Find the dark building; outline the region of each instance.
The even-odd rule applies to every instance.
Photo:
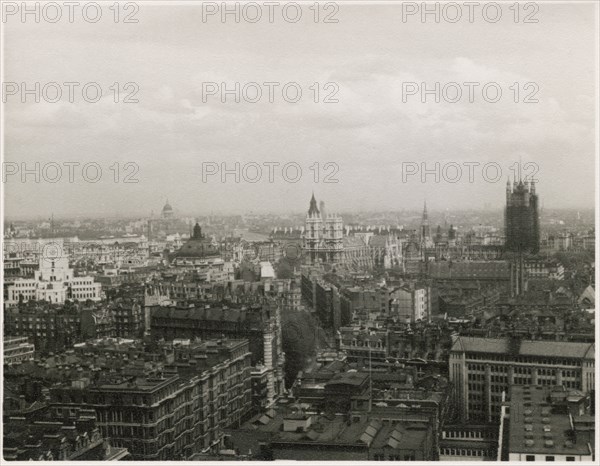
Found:
[[[538,253],[540,245],[540,238],[538,208],[538,197],[535,190],[535,185],[533,181],[529,183],[515,180],[511,188],[510,181],[507,181],[506,192],[505,227],[505,247],[507,251],[523,253]]]
[[[109,438],[115,447],[126,448],[135,461],[188,459],[193,453],[206,452],[222,443],[224,430],[229,427],[240,425],[252,407],[250,354],[247,340],[220,339],[201,341],[180,340],[173,343],[174,362],[162,369],[148,370],[149,365],[130,364],[121,371],[97,371],[90,377],[82,377],[54,384],[50,390],[51,407],[59,411],[90,409],[95,412],[100,433],[103,438]]]
[[[60,305],[54,305],[44,301],[32,301],[6,310],[4,314],[4,328],[5,336],[18,336],[27,337],[35,346],[36,350],[43,354],[62,351],[81,340],[81,314],[78,306],[70,304]]]
[[[47,461],[98,461],[132,459],[126,448],[115,448],[103,437],[97,425],[96,412],[90,409],[76,409],[68,410],[54,409],[40,403],[36,402],[38,406],[33,406],[29,409],[20,410],[13,416],[5,416],[4,427],[3,457],[8,461],[26,461],[30,460]]]
[[[247,339],[252,357],[252,366],[263,365],[269,370],[268,378],[269,403],[283,393],[283,371],[284,357],[282,346],[280,311],[275,303],[266,303],[262,305],[241,306],[233,307],[225,306],[211,307],[210,303],[203,306],[198,303],[198,307],[166,307],[156,306],[150,310],[150,331],[152,338],[156,341],[163,339],[167,341],[178,339],[213,339],[224,338]]]

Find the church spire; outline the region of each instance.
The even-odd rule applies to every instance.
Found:
[[[313,191],[308,212],[309,216],[318,215],[316,216],[320,215],[320,212],[317,206],[317,202],[314,195]]]

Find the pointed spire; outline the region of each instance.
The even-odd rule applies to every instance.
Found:
[[[317,202],[314,195],[314,191],[313,191],[310,203],[308,214],[312,216],[313,215],[320,215],[320,212],[317,206]]]
[[[428,220],[428,216],[426,200],[424,200],[424,207],[422,217],[423,222]]]

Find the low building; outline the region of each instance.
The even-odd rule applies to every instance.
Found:
[[[3,458],[8,461],[28,461],[32,460],[45,461],[107,461],[126,460],[131,458],[127,449],[112,446],[107,439],[103,437],[97,425],[95,411],[88,409],[77,409],[69,411],[58,410],[47,407],[43,407],[25,415],[5,417],[3,433]]]
[[[555,461],[594,461],[594,417],[585,414],[585,398],[581,393],[567,390],[562,387],[547,387],[540,385],[522,385],[511,387],[507,414],[508,432],[504,445],[509,461],[540,461],[544,462]],[[592,426],[591,432],[588,425]]]
[[[229,443],[242,455],[261,460],[332,461],[431,461],[436,459],[433,430],[430,422],[414,420],[386,422],[363,414],[352,418],[345,415],[326,416],[306,413],[302,411],[291,412],[274,412],[257,416],[249,421],[240,428],[229,432]]]
[[[448,425],[444,426],[440,442],[440,461],[496,461],[498,458],[498,425],[470,425]]]

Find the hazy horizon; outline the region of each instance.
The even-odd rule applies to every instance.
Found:
[[[148,216],[151,209],[158,215],[166,199],[181,212],[212,212],[237,214],[245,212],[305,212],[312,190],[331,212],[419,210],[425,198],[432,211],[504,207],[506,180],[512,163],[533,163],[539,166],[537,191],[545,208],[594,209],[596,160],[595,133],[596,81],[595,4],[540,4],[538,24],[476,21],[472,24],[402,22],[399,4],[347,5],[340,1],[336,24],[275,22],[241,23],[202,22],[200,7],[180,4],[165,6],[140,4],[139,23],[32,23],[8,22],[4,26],[4,82],[98,82],[106,92],[113,83],[137,82],[139,103],[114,103],[111,91],[98,102],[21,103],[14,95],[5,104],[4,161],[27,164],[57,162],[97,163],[104,170],[100,182],[66,181],[66,170],[60,182],[22,182],[15,174],[4,183],[5,217]],[[213,96],[203,103],[202,82],[274,82],[298,82],[306,92],[314,82],[320,83],[321,99],[329,93],[322,86],[330,81],[338,86],[337,103],[314,103],[309,93],[299,102],[223,103]],[[499,102],[421,103],[417,95],[403,102],[403,83],[498,82],[506,93]],[[297,183],[286,182],[279,174],[272,184],[264,178],[258,183],[221,181],[215,175],[202,182],[202,162],[235,164],[298,163],[304,172]],[[402,181],[402,163],[426,163],[430,169],[435,164],[498,163],[503,175],[497,182],[485,182],[478,167],[473,184],[468,181],[466,168],[459,183],[422,181],[416,175]],[[521,101],[528,92],[521,87],[527,82],[537,83],[539,103],[515,103],[508,87],[520,82]],[[127,162],[136,163],[138,183],[114,183],[111,166],[117,163],[122,180]],[[322,183],[328,161],[337,165],[336,183]],[[318,161],[321,181],[315,184],[311,166]],[[121,89],[121,99],[129,93]]]

